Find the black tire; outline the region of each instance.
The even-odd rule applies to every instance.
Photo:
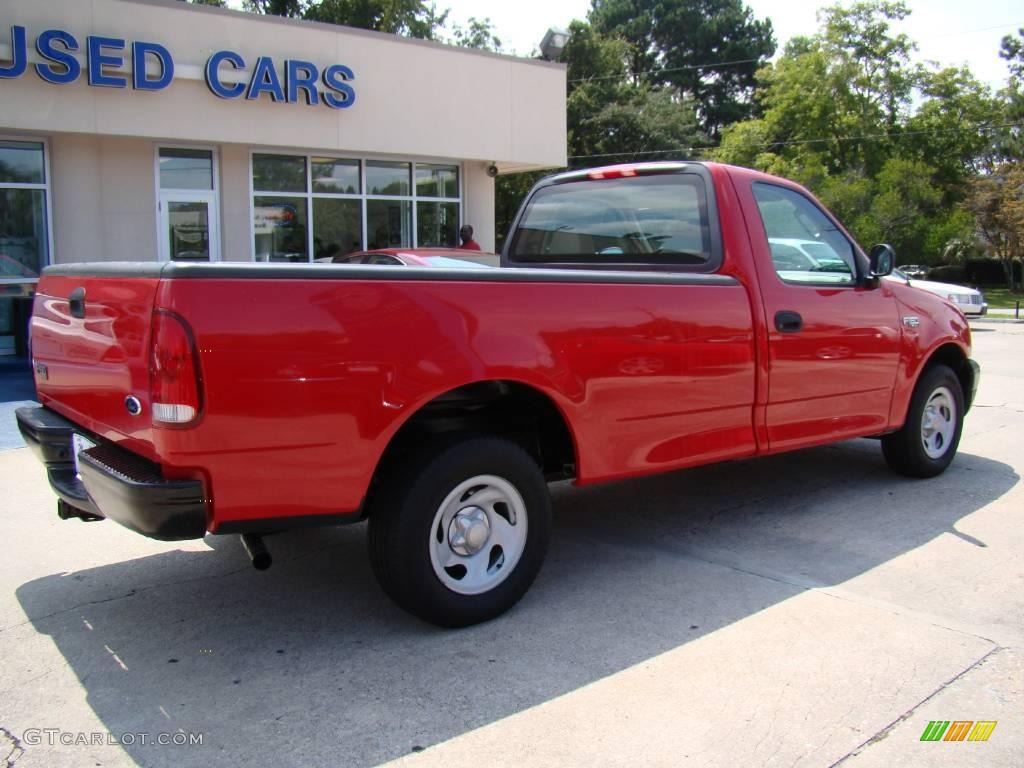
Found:
[[[382,589],[403,609],[427,621],[445,627],[462,627],[493,619],[508,610],[526,593],[539,571],[549,543],[551,522],[550,495],[539,466],[527,452],[510,441],[492,437],[466,437],[386,467],[368,501],[369,527],[368,545],[372,567]]]
[[[950,367],[936,364],[923,372],[913,392],[904,426],[899,431],[882,437],[883,455],[891,468],[898,473],[911,477],[926,478],[941,474],[951,463],[956,453],[962,431],[964,415],[964,399],[960,382]],[[934,424],[939,424],[943,428],[935,429]]]

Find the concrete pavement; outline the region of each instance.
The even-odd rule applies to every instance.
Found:
[[[17,765],[194,766],[267,762],[282,766],[364,766],[393,761],[410,766],[777,766],[1019,766],[1024,749],[1024,583],[1021,473],[1024,468],[1024,325],[976,321],[975,344],[984,379],[956,461],[940,479],[910,482],[888,472],[875,442],[864,440],[779,457],[727,464],[594,488],[554,487],[555,530],[549,558],[534,588],[514,611],[486,625],[455,632],[430,628],[394,608],[371,580],[362,526],[285,534],[269,540],[276,564],[264,574],[253,571],[234,537],[171,545],[149,541],[110,523],[60,522],[38,463],[25,449],[0,452],[0,512],[7,524],[0,568],[0,754]],[[987,742],[920,742],[932,720],[998,721]],[[132,735],[131,744],[60,744],[61,735],[106,734]],[[202,746],[142,745],[140,738],[180,732],[203,737]],[[57,728],[56,743],[32,729]]]

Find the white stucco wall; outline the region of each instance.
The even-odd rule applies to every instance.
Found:
[[[176,77],[166,89],[150,92],[87,85],[85,73],[70,85],[44,83],[32,68],[17,79],[0,80],[4,108],[0,124],[8,130],[31,130],[289,147],[297,146],[364,154],[385,154],[424,158],[454,158],[492,162],[506,168],[559,167],[566,162],[565,69],[559,65],[462,49],[350,28],[254,15],[164,0],[6,0],[0,34],[0,59],[10,56],[12,24],[26,27],[30,63],[42,61],[32,45],[41,32],[59,28],[75,36],[81,48],[77,57],[84,63],[88,35],[114,37],[163,45],[173,57]],[[346,65],[354,72],[355,105],[344,109],[273,102],[266,94],[254,101],[218,98],[206,86],[201,73],[211,53],[228,49],[241,55],[250,69],[260,55],[273,57],[279,76],[287,59],[306,59],[322,69],[332,64]],[[128,50],[120,74],[132,69]]]
[[[223,260],[248,262],[252,260],[252,228],[249,192],[249,147],[233,145],[220,146],[220,159],[221,175],[220,182],[221,232],[223,251]]]
[[[154,144],[147,140],[58,134],[50,137],[51,169],[60,169],[52,174],[51,185],[55,262],[62,263],[90,261],[153,260],[157,259],[156,226],[157,207],[154,180]]]

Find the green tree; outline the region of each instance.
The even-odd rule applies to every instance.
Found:
[[[498,176],[495,182],[495,217],[496,249],[500,251],[503,247],[505,240],[520,206],[535,183],[549,172],[546,171],[536,171],[502,175]]]
[[[627,64],[628,45],[623,39],[603,35],[587,22],[576,20],[570,26],[570,39],[560,59],[567,65],[567,112],[569,167],[578,168],[639,160],[692,157],[698,148],[708,146],[708,139],[700,130],[693,103],[670,88],[656,86],[629,78]],[[524,173],[498,177],[496,184],[496,228],[500,243],[529,189],[544,173]]]
[[[435,39],[447,16],[447,10],[439,15],[434,4],[428,4],[419,0],[321,0],[309,5],[303,13],[303,17],[310,20],[350,26],[423,39]]]
[[[1009,75],[1006,89],[1002,93],[1006,106],[1006,124],[1001,146],[1006,157],[1019,160],[1024,159],[1024,28],[1020,28],[1017,38],[1009,35],[1002,37],[1000,56],[1008,61]]]
[[[1016,38],[1011,35],[1004,36],[1001,41],[1001,57],[1008,60],[1010,69],[1011,77],[1020,80],[1024,80],[1024,28],[1020,28]]]
[[[776,52],[771,20],[758,21],[741,0],[694,0],[684,3],[667,0],[593,0],[589,19],[599,33],[627,41],[626,62],[633,82],[674,89],[676,98],[696,104],[702,130],[716,138],[724,126],[751,116],[754,106],[752,99],[756,71]]]
[[[481,20],[475,17],[470,17],[465,27],[458,24],[453,24],[452,37],[447,42],[458,46],[501,53],[503,49],[502,41],[495,33],[489,16]]]
[[[819,15],[819,30],[814,36],[792,39],[780,59],[757,73],[760,87],[756,95],[762,116],[727,127],[715,159],[758,168],[803,182],[844,221],[861,244],[887,240],[895,246],[902,261],[933,263],[941,259],[951,241],[970,242],[973,224],[960,206],[975,174],[992,167],[999,158],[993,147],[994,130],[1004,119],[1004,105],[963,67],[936,70],[910,65],[914,42],[892,31],[892,23],[906,17],[908,10],[902,2],[875,0],[823,9]]]
[[[814,37],[793,39],[778,62],[762,69],[757,75],[761,86],[756,96],[765,122],[759,131],[770,144],[760,150],[759,155],[778,155],[789,160],[815,153],[832,174],[856,171],[874,178],[894,149],[890,134],[902,123],[909,112],[919,72],[908,63],[914,44],[904,35],[891,35],[889,22],[904,19],[908,12],[903,3],[876,0],[826,8],[819,13],[820,32]],[[725,130],[718,156],[726,160],[749,157],[751,150],[743,145],[750,131],[733,126]]]
[[[863,215],[854,219],[852,225],[860,241],[866,243],[889,242],[902,260],[924,261],[928,263],[933,260],[922,246],[928,241],[930,232],[940,211],[943,191],[933,182],[934,170],[920,161],[893,156],[886,162],[875,180],[870,206]]]
[[[700,131],[694,104],[670,89],[630,80],[626,75],[626,43],[620,39],[606,37],[586,22],[574,21],[570,27],[571,36],[561,58],[568,66],[567,122],[570,166],[581,167],[642,159],[692,156],[696,147],[707,146],[708,138]]]
[[[299,18],[384,32],[423,39],[436,39],[439,29],[443,26],[448,12],[438,13],[435,5],[418,0],[245,0],[245,8],[250,12]]]
[[[301,17],[304,9],[307,4],[304,0],[244,0],[243,6],[248,12],[289,17]]]
[[[965,68],[947,68],[934,72],[921,72],[920,79],[922,102],[917,112],[906,121],[905,132],[898,142],[904,154],[918,157],[936,170],[936,181],[946,188],[949,202],[960,202],[964,197],[969,177],[993,168],[999,159],[995,137],[1005,119],[1005,104],[993,96],[989,88],[981,83]]]
[[[972,183],[966,207],[974,215],[979,233],[1002,266],[1007,286],[1012,290],[1016,289],[1013,279],[1013,262],[1024,258],[1024,187],[1024,161],[1017,160],[1002,164],[991,173],[979,176]]]

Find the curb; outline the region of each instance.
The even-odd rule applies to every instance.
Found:
[[[986,317],[972,318],[968,318],[970,323],[984,323],[1007,324],[1024,324],[1024,318],[1018,319],[1012,317],[984,316]]]

